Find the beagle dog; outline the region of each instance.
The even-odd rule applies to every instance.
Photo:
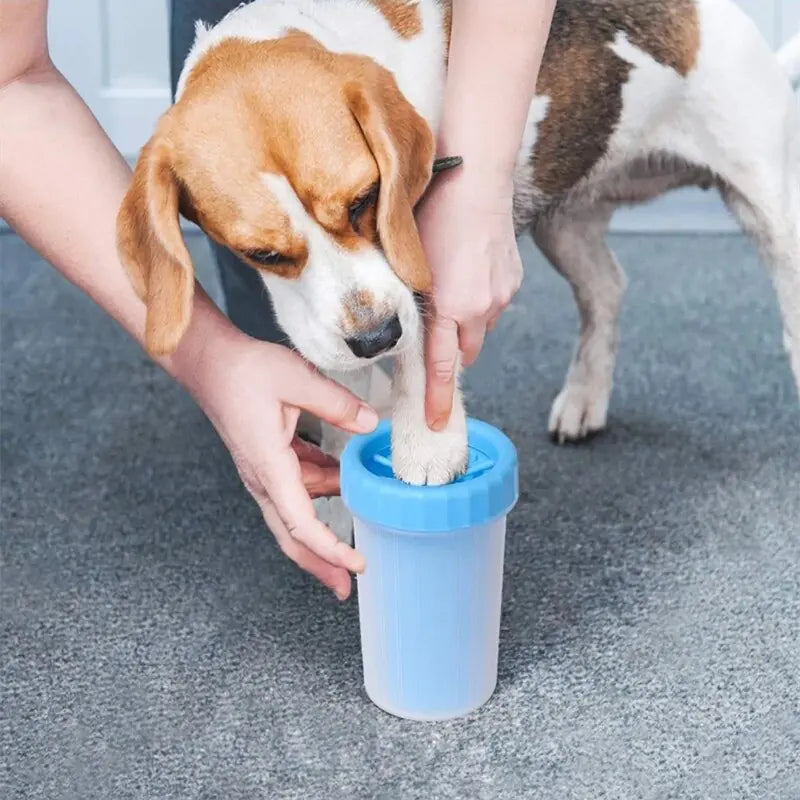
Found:
[[[426,427],[420,298],[431,291],[431,277],[414,221],[414,208],[431,180],[450,34],[450,3],[433,0],[258,0],[238,7],[212,28],[198,21],[195,42],[180,77],[176,103],[165,113],[142,153],[118,217],[118,250],[135,289],[147,305],[146,346],[152,354],[167,354],[178,345],[190,319],[194,271],[180,232],[180,212],[258,271],[270,294],[279,322],[300,352],[318,367],[337,376],[372,368],[377,358],[393,355],[393,467],[399,478],[414,484],[443,484],[463,470],[467,456],[464,406],[458,392],[448,428],[436,433]],[[673,188],[691,185],[718,189],[734,215],[758,244],[777,289],[792,368],[800,386],[800,119],[791,83],[800,73],[797,39],[776,58],[749,18],[730,0],[559,0],[516,166],[515,222],[518,235],[527,231],[573,289],[581,320],[577,346],[562,389],[552,407],[548,429],[557,441],[578,440],[604,427],[611,393],[619,312],[626,281],[604,235],[617,206],[645,202]],[[364,377],[347,381],[368,392]],[[327,433],[326,450],[342,449]]]

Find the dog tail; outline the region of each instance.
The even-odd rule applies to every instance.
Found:
[[[800,88],[800,30],[798,33],[783,46],[777,53],[777,57],[787,74],[794,88]]]

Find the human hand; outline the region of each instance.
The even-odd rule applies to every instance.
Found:
[[[520,286],[522,278],[522,267],[513,224],[513,188],[511,179],[499,181],[493,189],[491,181],[476,181],[472,176],[460,175],[460,170],[450,174],[440,174],[420,205],[417,218],[421,239],[433,274],[434,294],[426,328],[426,420],[432,429],[438,431],[446,427],[451,411],[460,357],[466,367],[472,364],[480,353],[487,329],[491,329]]]
[[[258,504],[283,553],[335,592],[340,601],[346,599],[352,590],[350,573],[364,570],[363,556],[340,540],[316,517],[311,498],[339,493],[339,464],[314,446],[299,439],[295,434],[301,408],[353,434],[372,431],[378,423],[377,413],[344,388],[316,372],[305,360],[285,347],[259,342],[238,333],[210,345],[215,351],[204,354],[203,363],[187,386],[228,447],[243,483]]]

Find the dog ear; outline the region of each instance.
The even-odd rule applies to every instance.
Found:
[[[138,296],[145,302],[147,310],[145,337],[145,347],[152,356],[162,356],[174,352],[188,327],[191,315],[195,280],[193,265],[181,234],[179,218],[180,186],[172,166],[172,150],[168,137],[158,130],[141,152],[132,180],[117,216],[117,246],[121,261]]]
[[[348,105],[373,153],[380,171],[380,187],[377,211],[377,230],[386,257],[395,273],[412,291],[426,293],[432,290],[432,278],[415,223],[413,209],[430,182],[435,147],[433,135],[428,125],[403,96],[390,73],[381,71],[373,81],[347,84],[344,89]]]

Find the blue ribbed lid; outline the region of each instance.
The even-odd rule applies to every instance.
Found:
[[[516,451],[511,441],[503,432],[481,421],[467,419],[469,461],[466,473],[446,486],[410,486],[394,477],[391,465],[391,430],[388,422],[382,422],[372,434],[352,437],[341,456],[341,496],[352,514],[365,521],[395,529],[422,532],[447,531],[481,524],[508,513],[518,499],[518,472]]]

